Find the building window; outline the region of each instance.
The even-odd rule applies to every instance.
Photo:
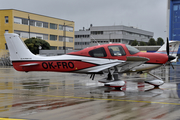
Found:
[[[8,23],[9,21],[8,16],[5,16],[5,23]]]
[[[14,18],[14,23],[18,24],[22,24],[22,19],[18,18]]]
[[[28,19],[26,19],[22,18],[22,24],[27,25],[28,25]]]
[[[63,30],[63,25],[59,25],[59,30]]]
[[[36,26],[39,27],[43,27],[43,23],[39,21],[36,21]]]
[[[21,32],[15,30],[14,33],[18,34],[21,38]]]
[[[5,29],[5,33],[8,33],[10,31],[6,30]]]
[[[91,34],[96,35],[104,34],[103,33],[103,31],[91,31]]]
[[[59,47],[59,50],[63,50],[63,47]]]
[[[48,34],[34,33],[30,33],[30,37],[39,38],[44,40],[48,40]],[[19,31],[15,30],[14,33],[18,34],[20,37],[25,38],[29,38],[29,33],[24,31]]]
[[[73,32],[73,27],[67,26],[66,27],[66,31]]]
[[[89,38],[91,36],[89,35],[75,35],[75,38]]]
[[[66,47],[67,50],[73,50],[73,47]]]
[[[73,42],[73,37],[65,37],[65,41],[68,42]],[[62,37],[61,40],[62,41],[64,41],[64,37],[60,36]],[[59,40],[60,42],[60,37]]]
[[[48,40],[48,34],[43,34],[43,38],[44,40]]]
[[[29,38],[29,33],[28,32],[25,32],[21,33],[22,38]]]
[[[42,36],[36,36],[37,39],[42,39]]]
[[[43,22],[43,26],[44,28],[48,28],[48,23],[47,22]]]
[[[69,38],[69,42],[73,42],[73,37],[69,37],[68,40]]]
[[[50,35],[50,40],[57,41],[57,35]]]
[[[64,37],[63,36],[59,36],[59,41],[63,41],[64,39],[63,40]]]
[[[53,50],[57,50],[57,46],[50,46],[50,49]]]
[[[50,23],[50,29],[57,29],[57,24]]]
[[[35,21],[34,20],[30,20],[30,24],[31,26],[35,26]]]

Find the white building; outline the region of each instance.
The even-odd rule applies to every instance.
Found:
[[[121,25],[113,26],[92,26],[91,24],[90,29],[85,30],[85,29],[79,31],[75,31],[75,49],[81,49],[85,48],[89,46],[92,46],[97,45],[97,41],[100,44],[106,44],[111,42],[114,43],[120,43],[129,44],[133,41],[136,40],[139,42],[141,42],[142,41],[147,43],[149,40],[149,39],[153,37],[154,33],[152,32],[139,29],[132,27],[125,26]]]

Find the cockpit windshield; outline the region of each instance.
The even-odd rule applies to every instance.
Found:
[[[126,45],[127,48],[130,54],[132,55],[137,53],[140,52],[139,50],[129,45]]]

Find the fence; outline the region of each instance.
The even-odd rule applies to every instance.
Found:
[[[10,66],[11,64],[10,57],[9,56],[9,52],[6,50],[0,50],[0,66]]]

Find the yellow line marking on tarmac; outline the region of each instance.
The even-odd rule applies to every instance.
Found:
[[[0,120],[28,120],[26,119],[20,119],[8,118],[0,118]]]
[[[128,102],[143,103],[149,103],[153,104],[152,103],[156,104],[160,104],[175,105],[180,105],[180,103],[175,103],[161,102],[146,101],[131,100],[127,100],[117,99],[110,99],[96,98],[81,97],[67,96],[61,96],[47,95],[37,95],[35,96],[40,96],[53,97],[68,98],[84,99],[89,100],[98,100],[113,101]]]

